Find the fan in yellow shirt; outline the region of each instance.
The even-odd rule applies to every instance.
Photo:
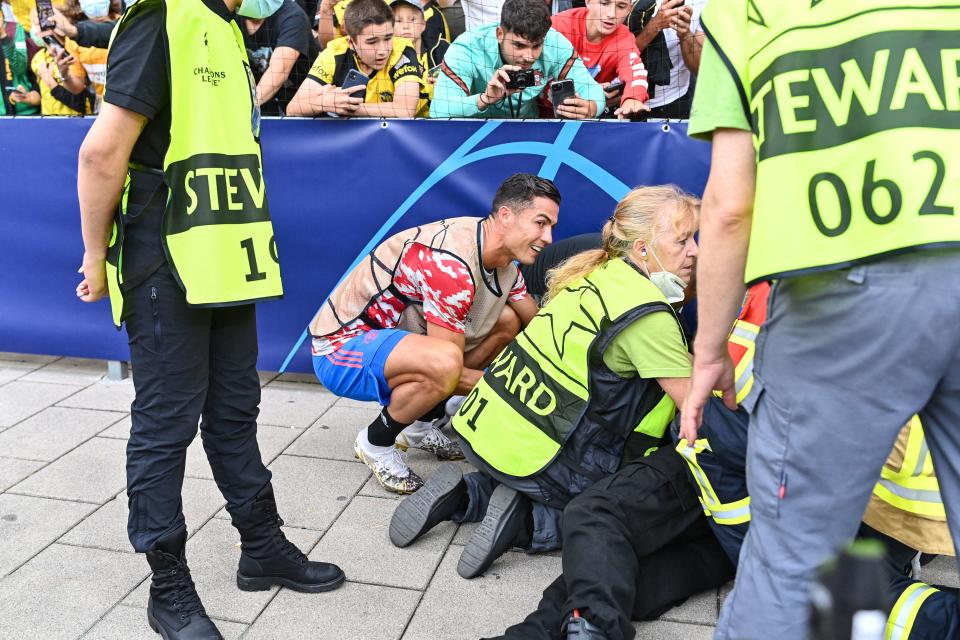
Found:
[[[428,112],[428,96],[424,89],[423,69],[409,40],[393,37],[393,11],[381,0],[352,0],[345,14],[344,21],[348,35],[331,41],[318,57],[304,82],[287,107],[287,116],[310,116],[331,113],[341,116],[398,117],[426,116]],[[351,71],[357,71],[369,79],[365,87],[341,88]]]

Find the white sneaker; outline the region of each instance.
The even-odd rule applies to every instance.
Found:
[[[355,443],[355,455],[371,469],[379,484],[389,491],[401,494],[415,493],[424,483],[423,479],[418,475],[406,464],[400,451],[393,447],[384,447],[382,452],[375,450],[380,448],[368,444],[365,430],[359,433]]]
[[[402,451],[407,451],[410,447],[422,450],[434,454],[439,460],[456,460],[463,459],[464,455],[458,443],[453,441],[444,434],[433,424],[420,421],[416,421],[401,432],[398,436],[396,442],[396,447]]]

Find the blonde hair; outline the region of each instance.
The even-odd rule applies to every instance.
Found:
[[[692,224],[692,231],[698,227],[700,200],[674,185],[662,185],[632,189],[617,205],[613,214],[604,225],[602,231],[602,248],[585,251],[569,258],[547,273],[547,301],[573,282],[586,276],[611,259],[627,256],[636,240],[643,240],[648,245],[654,245],[660,232],[667,227],[662,212],[672,206],[670,224],[675,232],[680,233],[685,225]]]

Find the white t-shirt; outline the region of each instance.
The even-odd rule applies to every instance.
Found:
[[[655,96],[648,101],[647,105],[652,108],[672,103],[685,95],[689,87],[691,73],[684,62],[680,48],[680,43],[676,30],[667,27],[663,32],[672,66],[670,73],[670,83],[666,85],[656,85]],[[691,34],[696,34],[700,29],[700,17],[707,0],[687,0],[686,2],[693,10],[690,29]],[[658,0],[658,11],[663,2],[663,0]]]
[[[499,23],[501,19],[501,12],[504,0],[461,0],[461,6],[463,10],[465,22],[465,30],[469,31],[490,23]],[[572,0],[552,0],[552,15],[573,7]]]

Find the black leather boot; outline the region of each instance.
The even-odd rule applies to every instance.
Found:
[[[287,540],[281,528],[283,521],[278,514],[272,488],[269,484],[255,498],[249,517],[244,520],[234,519],[233,524],[240,531],[242,551],[237,574],[237,585],[243,591],[260,591],[269,589],[272,585],[280,585],[300,592],[315,593],[335,589],[344,582],[345,576],[342,570],[334,564],[311,561],[294,545]]]
[[[222,640],[222,636],[205,611],[192,580],[185,556],[186,530],[158,540],[154,550],[146,554],[153,573],[147,608],[147,617],[150,627],[165,640]]]
[[[456,569],[461,577],[471,579],[484,573],[494,561],[517,543],[525,534],[527,517],[531,511],[530,501],[528,497],[504,485],[498,485],[492,494],[484,518],[469,539],[462,552]]]

